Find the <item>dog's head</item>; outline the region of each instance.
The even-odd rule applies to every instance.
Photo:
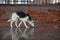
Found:
[[[34,26],[34,22],[35,21],[32,20],[28,21],[29,24],[34,27],[35,25]]]

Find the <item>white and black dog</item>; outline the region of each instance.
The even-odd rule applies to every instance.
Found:
[[[15,11],[17,12],[13,12],[11,17],[12,18],[7,21],[10,22],[11,29],[13,26],[12,25],[15,21],[15,26],[17,27],[21,27],[20,26],[23,22],[26,28],[29,28],[26,23],[26,22],[30,24],[30,25],[34,27],[34,23],[29,14],[26,14],[25,12]],[[18,19],[22,21],[18,24],[20,25],[17,25],[17,23]]]

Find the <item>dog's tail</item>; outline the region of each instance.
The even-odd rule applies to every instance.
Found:
[[[10,19],[6,22],[11,22],[13,20]]]

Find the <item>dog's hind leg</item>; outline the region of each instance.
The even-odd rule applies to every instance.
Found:
[[[17,23],[18,19],[16,19],[15,22],[15,26],[18,27]]]
[[[11,21],[10,23],[11,29],[13,26],[13,22],[15,21]]]
[[[22,23],[22,21],[21,21],[18,26],[19,28]]]

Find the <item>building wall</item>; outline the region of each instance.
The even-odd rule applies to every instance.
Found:
[[[45,13],[49,14],[48,9],[54,9],[59,11],[60,9],[59,10],[60,6],[60,5],[52,5],[48,6],[50,5],[42,6],[26,6],[16,5],[18,6],[14,5],[12,6],[8,5],[4,6],[6,5],[2,5],[1,7],[0,5],[0,10],[4,11],[4,13],[2,13],[1,17],[0,15],[0,19],[9,19],[12,13],[12,12],[17,11],[25,11],[23,12],[29,13],[29,11],[42,12],[39,14],[38,16],[37,14],[37,13],[34,14],[32,12],[31,16],[32,14],[35,15],[37,15],[37,16],[38,17],[40,15],[41,16],[42,19],[41,21],[39,20],[36,21],[40,22],[38,21],[43,22],[43,23],[47,21],[45,19],[48,17],[47,15],[46,18],[43,17],[45,16],[42,16],[47,14],[45,14]],[[49,20],[50,23],[52,19],[53,22],[54,19],[53,19],[55,16],[50,16],[50,19],[46,19]],[[36,16],[34,16],[35,18]],[[39,19],[39,18],[36,18],[38,19]],[[41,14],[42,14],[42,15],[41,15],[40,14]],[[35,20],[35,19],[34,18],[34,20]],[[52,17],[53,17],[53,18],[52,18]]]
[[[48,12],[48,9],[53,9],[60,10],[59,7],[60,9],[60,5],[56,5],[46,6],[18,6],[20,5],[16,6],[11,6],[5,5],[7,6],[3,5],[4,6],[0,6],[0,10],[6,11],[4,13],[0,18],[0,19],[3,18],[1,19],[5,19],[11,16],[8,15],[12,15],[10,14],[14,11],[21,11],[28,12],[28,10],[40,12]],[[4,15],[5,17],[3,17]],[[6,15],[7,15],[8,16],[6,16]]]

